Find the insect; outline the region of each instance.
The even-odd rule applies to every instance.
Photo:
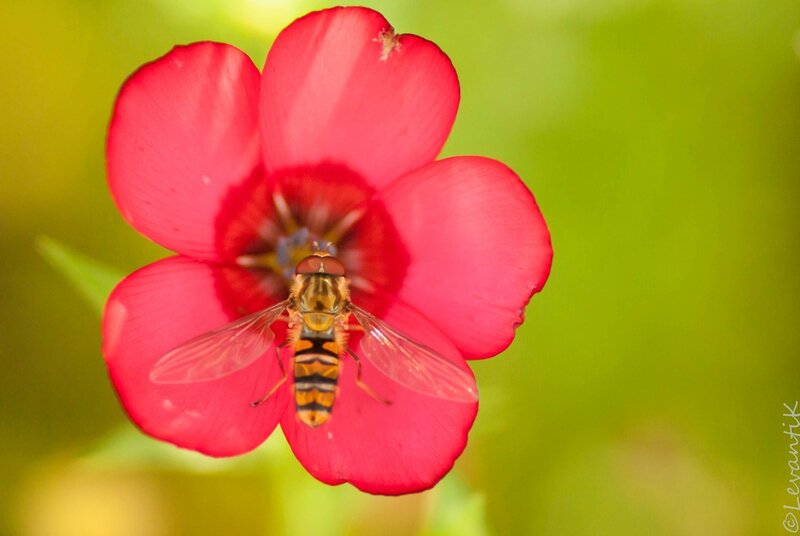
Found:
[[[356,384],[378,402],[389,404],[362,381],[362,357],[394,381],[417,392],[437,398],[467,403],[477,401],[477,387],[473,376],[455,365],[436,351],[412,340],[350,301],[349,283],[343,263],[326,251],[317,250],[297,263],[288,299],[194,338],[168,352],[158,360],[149,373],[153,383],[176,384],[211,381],[240,370],[274,349],[281,378],[261,399],[250,403],[254,408],[269,398],[289,378],[280,357],[280,350],[289,344],[293,350],[291,365],[296,413],[301,422],[315,428],[329,419],[336,399],[343,357],[349,356],[357,365]],[[279,320],[288,321],[287,340],[277,345],[270,325]],[[351,331],[363,331],[359,356],[346,344]],[[358,325],[348,323],[352,314]]]

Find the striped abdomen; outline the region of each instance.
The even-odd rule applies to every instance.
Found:
[[[325,422],[329,417],[334,403],[339,372],[339,345],[332,340],[316,338],[300,338],[294,345],[294,388],[297,414],[300,420],[311,427],[315,427]]]

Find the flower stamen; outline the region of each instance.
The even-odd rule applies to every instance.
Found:
[[[295,266],[304,258],[313,253],[314,249],[324,248],[335,254],[337,249],[335,245],[326,239],[316,239],[307,227],[300,227],[290,234],[281,236],[277,240],[274,250],[256,254],[238,256],[236,260],[237,265],[247,268],[267,269],[281,276],[288,283],[293,278]]]
[[[325,232],[324,238],[330,243],[334,244],[340,241],[343,236],[349,231],[351,227],[363,217],[364,213],[364,209],[356,209],[349,212],[335,224],[333,228],[326,233]]]
[[[273,202],[278,216],[285,230],[290,233],[295,232],[299,227],[292,214],[292,211],[283,195],[279,192],[273,192]]]

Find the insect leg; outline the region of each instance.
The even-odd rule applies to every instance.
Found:
[[[373,398],[378,401],[389,406],[392,402],[391,401],[383,398],[376,394],[373,389],[363,382],[361,378],[362,370],[362,366],[360,358],[349,348],[347,348],[347,352],[353,359],[356,362],[357,368],[356,384],[363,390]]]
[[[288,340],[281,344],[276,347],[276,357],[282,376],[274,386],[270,390],[267,394],[260,399],[249,404],[252,407],[257,407],[271,396],[272,396],[277,389],[287,380],[287,375],[284,367],[280,357],[280,353],[281,349],[287,345],[289,341]]]

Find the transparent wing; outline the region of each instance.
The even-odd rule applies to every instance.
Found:
[[[360,344],[360,355],[393,380],[402,385],[423,394],[448,400],[470,403],[478,400],[477,386],[474,377],[468,372],[460,368],[435,351],[406,337],[365,310],[354,305],[353,314],[364,330],[364,335]]]
[[[274,345],[274,334],[270,326],[286,308],[288,301],[283,301],[266,309],[243,317],[226,325],[198,336],[175,348],[159,359],[150,372],[150,380],[155,383],[168,384],[194,383],[217,379],[230,374],[248,365],[261,356]]]

